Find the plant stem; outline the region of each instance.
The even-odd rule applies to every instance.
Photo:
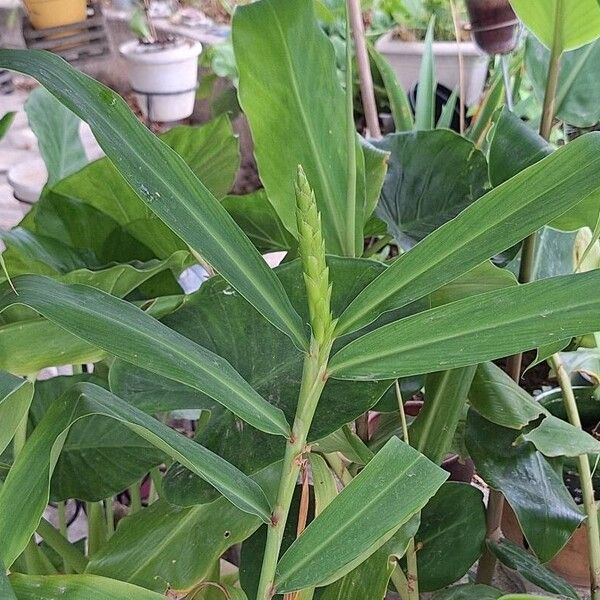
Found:
[[[590,587],[592,600],[600,600],[600,529],[598,521],[598,508],[595,501],[593,483],[589,458],[587,454],[578,455],[578,467],[585,512],[587,516],[587,535],[590,572]],[[563,399],[569,422],[574,426],[583,429],[575,397],[569,376],[559,355],[555,353],[551,358],[551,363],[556,373],[562,393]]]
[[[76,573],[83,573],[87,566],[88,562],[86,558],[80,550],[68,541],[61,532],[57,530],[46,520],[43,517],[36,530],[39,535],[43,538],[47,545],[60,555],[65,566],[65,573],[67,566]]]
[[[354,119],[353,94],[351,25],[350,24],[350,8],[346,5],[346,91],[346,138],[348,156],[347,165],[347,188],[346,211],[346,251],[353,258],[356,254],[356,173],[357,169],[356,154],[356,131]]]
[[[287,520],[294,491],[297,482],[308,433],[320,397],[327,378],[326,369],[331,343],[321,351],[313,337],[309,351],[305,358],[297,408],[291,436],[287,442],[277,496],[268,530],[259,585],[256,600],[270,600],[276,592],[274,588],[274,578],[282,542],[285,525]]]
[[[343,462],[338,453],[327,453],[329,454],[324,454],[324,458],[331,468],[334,473],[343,485],[346,486],[352,481],[353,477],[345,466]]]
[[[454,0],[450,0],[450,4],[457,47],[459,72],[459,109],[460,113],[459,118],[459,131],[462,136],[465,130],[465,120],[464,116],[465,108],[465,93],[464,70],[464,63],[460,35],[459,15]]]
[[[418,568],[415,541],[413,536],[409,542],[406,553],[407,565],[407,596],[408,600],[419,600]],[[400,383],[397,379],[395,382],[395,392],[398,404],[404,441],[406,444],[410,444],[408,428],[404,405],[401,393]]]
[[[347,0],[347,9],[349,13],[352,31],[354,39],[356,56],[362,101],[368,132],[371,137],[376,139],[381,138],[381,132],[379,124],[372,77],[366,44],[360,4],[360,0]]]
[[[391,579],[393,584],[396,589],[402,600],[409,600],[409,591],[408,582],[400,566],[396,560],[396,565],[391,575]]]
[[[140,485],[138,481],[129,488],[130,502],[130,514],[134,514],[140,511],[142,507],[141,494]]]
[[[102,546],[106,540],[106,528],[105,517],[103,511],[103,502],[86,502],[86,510],[88,522],[88,557],[93,556]]]
[[[57,504],[57,510],[59,527],[59,531],[62,536],[68,541],[68,531],[66,513],[66,501],[59,501]],[[63,566],[65,574],[70,574],[70,565],[68,561],[63,560]]]
[[[114,519],[114,515],[113,498],[109,497],[104,500],[105,509],[106,523],[107,541],[113,535],[115,530]]]

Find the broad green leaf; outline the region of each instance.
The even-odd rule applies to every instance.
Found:
[[[335,354],[330,363],[330,373],[335,377],[346,379],[382,379],[400,377],[443,369],[456,368],[505,356],[544,345],[554,340],[579,335],[600,329],[600,301],[595,292],[600,284],[600,270],[587,273],[553,278],[475,296],[417,314],[386,325],[355,340]]]
[[[69,600],[114,600],[118,598],[127,598],[127,600],[164,600],[164,596],[140,587],[112,579],[90,575],[62,575],[40,576],[24,575],[15,573],[10,576],[10,582],[13,587],[17,600],[54,600],[61,596]]]
[[[91,416],[74,423],[68,433],[52,475],[50,496],[53,501],[75,498],[87,501],[98,501],[117,494],[140,480],[154,467],[168,461],[167,456],[127,427],[103,416]],[[70,376],[61,376],[37,382],[30,410],[30,422],[35,427],[40,422],[51,405],[74,385],[86,381],[106,388],[107,382],[95,374],[81,374]]]
[[[48,172],[48,180],[47,185],[51,186],[58,181],[82,168],[88,162],[87,157],[79,136],[80,119],[42,87],[32,91],[25,104],[25,108],[30,126],[38,140],[38,146]]]
[[[140,512],[122,521],[109,542],[94,555],[87,569],[89,573],[115,578],[163,593],[170,587],[176,590],[185,590],[209,576],[215,562],[227,549],[249,537],[263,523],[258,517],[238,509],[225,498],[221,497],[213,502],[186,508],[173,507],[162,499]],[[281,465],[273,465],[253,477],[270,497],[274,497]]]
[[[496,589],[486,585],[476,584],[464,584],[451,587],[445,590],[439,591],[433,595],[432,600],[497,600],[502,596],[502,592]]]
[[[410,440],[412,445],[434,463],[439,464],[445,459],[451,447],[458,423],[463,413],[471,383],[476,369],[475,365],[465,368],[438,372],[427,375],[425,386],[425,396],[426,400],[419,414],[410,426]]]
[[[585,431],[553,416],[548,416],[542,420],[540,425],[522,436],[523,442],[530,442],[544,455],[550,457],[557,457],[561,456],[574,457],[586,454],[600,455],[600,441]]]
[[[590,44],[563,54],[561,58],[561,66],[556,97],[556,117],[572,125],[578,127],[591,127],[600,121],[600,108],[594,100],[600,93],[600,85],[596,76],[600,57],[600,42],[596,40]],[[525,66],[536,96],[542,102],[548,70],[550,52],[532,36],[528,35],[526,40],[525,49]]]
[[[536,419],[543,415],[550,415],[543,406],[537,402],[507,374],[491,362],[487,362],[478,365],[469,393],[469,401],[472,407],[484,418],[500,426],[520,430]]]
[[[575,49],[588,43],[600,36],[600,7],[597,0],[510,0],[512,6],[517,15],[527,28],[531,30],[546,47],[552,47],[555,33],[555,23],[558,18],[562,25],[560,39],[558,43],[561,51]]]
[[[388,539],[387,535],[394,532],[422,509],[446,478],[447,474],[419,453],[396,438],[392,438],[386,445],[352,481],[307,528],[285,553],[279,562],[274,587],[281,593],[319,585],[325,585],[338,579],[362,562]]]
[[[205,393],[229,408],[250,424],[273,434],[287,435],[289,428],[282,412],[260,397],[227,361],[173,331],[131,304],[88,286],[61,284],[45,277],[24,275],[13,280],[17,296],[6,282],[0,292],[0,311],[16,304],[26,305],[69,332],[118,357]]]
[[[498,541],[487,541],[488,546],[502,564],[511,569],[515,570],[527,580],[547,591],[568,598],[575,600],[579,600],[579,596],[573,587],[562,578],[554,573],[528,552],[507,539],[501,539]]]
[[[2,424],[0,428],[0,455],[6,449],[13,437],[19,425],[28,413],[34,391],[34,385],[32,381],[20,378],[0,370],[0,423]]]
[[[7,576],[6,570],[2,561],[0,561],[0,596],[5,600],[17,600],[17,598]]]
[[[563,483],[560,465],[546,458],[530,444],[515,444],[520,432],[516,430],[501,427],[491,423],[470,409],[467,421],[466,434],[466,445],[479,474],[489,486],[502,492],[515,514],[529,546],[542,562],[547,562],[561,550],[585,518]]]
[[[302,0],[264,0],[239,8],[234,15],[232,36],[236,60],[240,75],[239,98],[251,128],[260,175],[268,196],[285,227],[291,232],[296,233],[295,206],[293,184],[298,164],[302,165],[316,196],[323,223],[323,230],[328,252],[338,255],[355,256],[362,254],[363,245],[362,236],[363,224],[369,215],[361,145],[357,138],[357,191],[354,201],[347,206],[348,168],[345,122],[340,116],[345,114],[345,96],[337,77],[334,48],[318,24],[313,3]]]
[[[420,69],[416,103],[415,110],[415,124],[414,126],[416,130],[431,130],[434,128],[435,106],[436,78],[433,50],[433,34],[435,22],[435,17],[431,17],[424,41],[424,49]]]
[[[82,383],[70,389],[62,398],[55,402],[35,429],[10,471],[0,492],[0,531],[3,540],[2,559],[10,565],[24,548],[35,529],[48,502],[50,479],[70,428],[76,421],[95,415],[102,415],[126,426],[175,460],[179,460],[195,473],[208,481],[223,493],[226,498],[242,510],[259,516],[266,522],[270,517],[269,503],[261,487],[222,458],[197,444],[123,401],[109,392],[95,385]],[[18,504],[22,508],[17,514],[9,508]]]
[[[553,152],[553,147],[536,132],[532,127],[506,108],[504,108],[494,127],[489,150],[489,171],[490,181],[493,186],[498,186],[526,168],[538,162]]]
[[[293,235],[285,228],[269,200],[264,189],[253,193],[242,196],[228,196],[222,201],[223,205],[239,226],[261,252],[286,251],[296,247],[297,243]]]
[[[484,193],[487,182],[487,165],[484,155],[468,140],[449,130],[411,132],[388,135],[377,143],[377,147],[390,152],[390,162],[376,213],[388,226],[388,232],[404,247],[409,247],[457,215]]]
[[[420,590],[424,592],[438,590],[460,579],[467,572],[480,556],[485,542],[486,529],[485,508],[481,491],[466,483],[446,482],[424,508],[421,514],[421,524],[415,538],[418,549],[417,558]]]
[[[406,92],[402,87],[393,69],[386,59],[375,48],[372,44],[368,44],[368,49],[370,57],[379,72],[383,81],[388,98],[391,110],[396,132],[405,131],[411,131],[414,126],[414,118]]]
[[[438,289],[430,295],[431,303],[435,307],[468,297],[494,290],[502,289],[507,287],[516,286],[518,283],[516,278],[510,271],[494,266],[491,262],[486,261],[460,277]]]
[[[334,500],[338,493],[336,482],[332,472],[326,462],[321,455],[311,452],[308,456],[310,465],[315,498],[315,516],[317,516]]]
[[[406,304],[430,293],[469,271],[489,258],[512,246],[577,204],[600,187],[600,134],[581,137],[487,193],[452,220],[442,226],[393,263],[391,267],[360,294],[339,319],[338,333],[352,331],[371,321],[385,309],[384,304],[391,295],[398,294]]]
[[[17,112],[12,111],[4,114],[0,119],[0,141],[5,136],[13,122]]]
[[[89,124],[99,144],[127,181],[149,208],[183,240],[199,253],[270,321],[288,335],[302,348],[306,343],[306,335],[299,317],[293,310],[278,281],[258,252],[216,199],[175,152],[153,135],[133,114],[127,105],[117,94],[73,68],[56,55],[39,51],[12,50],[2,49],[0,53],[0,63],[3,67],[30,75],[35,78],[65,105]]]

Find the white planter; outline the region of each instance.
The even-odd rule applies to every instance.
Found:
[[[393,38],[393,33],[389,32],[380,38],[376,44],[376,49],[386,58],[393,68],[401,84],[407,92],[418,82],[424,47],[424,42],[407,42]],[[479,100],[485,85],[487,74],[489,57],[480,51],[472,41],[460,43],[464,67],[465,93],[465,104],[470,105],[474,104]],[[452,91],[459,88],[459,75],[458,46],[456,42],[434,42],[433,47],[437,81]]]
[[[193,112],[198,76],[198,57],[202,50],[201,44],[196,41],[179,38],[171,42],[160,44],[143,44],[136,40],[131,40],[120,45],[120,52],[127,62],[130,82],[144,116],[152,121],[161,122],[177,121],[190,116]]]

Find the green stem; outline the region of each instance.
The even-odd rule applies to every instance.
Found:
[[[389,235],[384,235],[379,239],[375,242],[363,252],[363,258],[368,258],[372,256],[380,251],[388,245],[393,239],[393,237]]]
[[[129,489],[130,501],[130,510],[129,514],[134,514],[140,511],[142,507],[141,492],[139,483],[135,482]]]
[[[351,482],[353,478],[352,476],[344,464],[338,453],[328,453],[324,454],[324,458],[340,481],[345,486]]]
[[[313,338],[309,352],[305,358],[297,408],[291,437],[287,442],[275,505],[268,531],[257,595],[257,600],[269,600],[275,595],[274,578],[286,524],[294,491],[299,475],[302,456],[305,450],[307,435],[312,422],[317,405],[327,378],[326,369],[331,343],[321,350]]]
[[[83,573],[87,566],[88,562],[83,553],[67,540],[63,534],[52,526],[48,521],[42,518],[36,530],[39,535],[43,538],[47,545],[55,551],[62,558],[66,568],[67,566],[76,573]]]
[[[590,571],[590,587],[592,600],[600,600],[600,530],[598,520],[598,509],[595,501],[592,475],[588,454],[578,456],[578,468],[585,512],[587,516],[587,535]],[[558,381],[562,391],[563,399],[569,422],[574,426],[581,429],[582,425],[575,397],[569,376],[558,354],[551,356],[551,362],[557,376]]]
[[[88,522],[88,556],[91,557],[99,550],[106,541],[106,525],[102,502],[86,502],[86,510]]]
[[[62,536],[68,541],[68,532],[66,510],[66,501],[59,501],[57,504],[57,510],[59,527],[59,531]],[[63,565],[65,574],[69,574],[71,570],[69,562],[63,560]]]
[[[356,174],[357,167],[356,156],[356,132],[354,119],[353,96],[352,51],[352,36],[350,22],[350,10],[347,4],[346,9],[346,61],[345,65],[346,69],[346,131],[347,137],[346,141],[347,147],[347,188],[346,211],[346,221],[345,228],[347,240],[346,239],[347,252],[351,252],[350,256],[355,256],[356,240]]]
[[[417,558],[415,541],[413,536],[409,542],[406,553],[407,565],[407,600],[419,600],[418,568],[417,563]],[[399,381],[395,380],[395,391],[398,404],[404,441],[406,444],[410,444],[407,421]]]
[[[114,513],[113,498],[109,497],[104,500],[105,509],[106,523],[107,541],[113,535],[115,531],[114,518]]]
[[[402,600],[410,600],[409,595],[409,590],[408,581],[401,568],[396,560],[396,565],[391,575],[391,579],[393,584],[396,589]]]

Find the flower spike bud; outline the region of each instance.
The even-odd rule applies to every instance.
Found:
[[[320,348],[331,342],[334,325],[331,312],[331,286],[329,282],[329,272],[325,258],[325,242],[322,235],[321,220],[317,207],[316,199],[301,165],[299,165],[295,184],[296,202],[296,216],[298,232],[299,252],[302,262],[309,309],[310,321],[314,337]]]

